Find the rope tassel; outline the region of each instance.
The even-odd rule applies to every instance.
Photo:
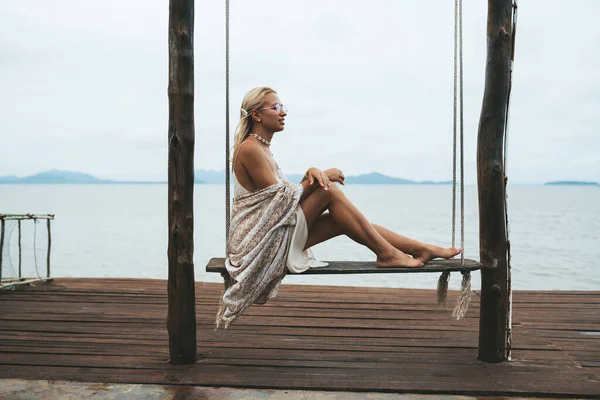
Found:
[[[465,271],[467,272],[462,272],[463,275],[461,284],[461,288],[456,307],[454,309],[452,315],[456,320],[462,319],[467,312],[468,308],[471,298],[471,275],[469,271]]]
[[[450,271],[444,271],[440,276],[438,280],[437,289],[437,300],[438,306],[442,307],[446,305],[447,293],[449,279],[450,275]]]

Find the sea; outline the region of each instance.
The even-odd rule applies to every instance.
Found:
[[[0,188],[0,214],[32,213],[56,215],[51,224],[51,277],[167,278],[168,196],[166,184],[34,185],[2,184]],[[600,187],[579,186],[510,185],[508,189],[509,238],[511,245],[512,289],[517,290],[600,290]],[[421,241],[449,247],[452,241],[452,188],[448,185],[347,185],[342,188],[347,196],[370,221]],[[225,256],[225,185],[195,185],[194,196],[194,253],[195,277],[196,281],[221,282],[220,275],[205,273],[205,266],[210,258]],[[371,275],[287,276],[284,284],[304,284],[406,288],[436,288],[438,274],[375,274]],[[23,221],[21,225],[22,276],[46,276],[47,227],[44,222]],[[460,198],[457,203],[456,244],[464,243],[465,258],[479,260],[479,231],[477,187],[466,185],[464,202],[464,235],[461,235]],[[338,237],[313,248],[316,257],[321,260],[373,261],[375,257],[371,251],[345,237]],[[2,276],[7,277],[18,274],[18,225],[7,220],[3,250]],[[460,273],[451,275],[450,289],[460,288]],[[473,289],[480,289],[480,274],[475,272],[472,281]]]

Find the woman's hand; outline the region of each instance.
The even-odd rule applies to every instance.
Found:
[[[344,183],[345,179],[345,176],[341,170],[336,168],[333,168],[329,169],[324,171],[324,172],[328,177],[329,181],[333,182],[337,182],[343,185],[346,183]]]
[[[317,168],[312,167],[307,170],[306,176],[308,180],[310,186],[312,186],[314,182],[318,182],[320,186],[324,187],[326,191],[331,184],[330,180],[327,174]]]

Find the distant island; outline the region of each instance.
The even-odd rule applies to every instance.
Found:
[[[347,184],[430,184],[451,184],[453,181],[416,181],[400,178],[391,177],[377,172],[373,172],[371,173],[346,177],[345,182]],[[221,184],[225,182],[225,171],[200,170],[196,170],[195,173],[196,178],[208,184]],[[303,179],[303,174],[288,174],[287,177],[291,182],[299,182]]]
[[[4,176],[0,176],[0,184],[151,184],[166,183],[166,181],[161,182],[143,181],[117,181],[106,179],[101,179],[89,174],[78,172],[55,170],[51,170],[24,177],[18,177],[14,175]]]
[[[582,181],[553,181],[549,182],[546,182],[545,185],[561,186],[600,186],[600,184],[596,182]]]
[[[78,172],[55,170],[50,170],[33,175],[23,177],[19,177],[14,175],[6,176],[0,176],[0,184],[166,184],[166,181],[119,181],[107,179],[102,179],[89,174]],[[346,184],[383,184],[387,185],[408,184],[428,185],[451,184],[451,181],[415,181],[406,179],[387,176],[378,172],[346,177]],[[205,170],[201,169],[195,171],[195,183],[202,184],[223,184],[225,181],[225,171]],[[300,182],[303,176],[300,174],[289,174],[288,179],[293,182]]]
[[[166,184],[167,180],[143,181],[127,181],[104,179],[86,173],[58,170],[55,169],[28,176],[20,177],[14,175],[0,176],[0,184]],[[453,181],[418,181],[389,176],[376,172],[346,177],[345,183],[367,185],[371,184],[384,185],[451,185]],[[225,184],[225,170],[209,170],[199,169],[195,171],[195,184]],[[543,184],[549,186],[600,186],[598,182],[584,181],[550,181]],[[290,174],[286,176],[292,182],[300,182],[303,176],[302,174]]]
[[[25,184],[45,184],[49,183],[56,184],[99,184],[114,183],[112,180],[101,179],[88,174],[77,172],[51,170],[20,178],[14,175],[8,176],[0,176],[0,183]]]

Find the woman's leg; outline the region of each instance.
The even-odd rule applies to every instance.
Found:
[[[449,259],[461,253],[461,249],[452,247],[448,248],[444,248],[431,244],[422,242],[403,236],[384,227],[376,224],[373,224],[376,230],[392,245],[420,260],[425,263],[435,258],[442,258]]]
[[[377,265],[381,267],[395,266],[402,267],[419,267],[423,265],[422,261],[410,257],[386,241],[351,202],[347,198],[344,194],[336,185],[332,185],[326,190],[320,187],[316,189],[300,203],[306,219],[309,233],[324,211],[328,209],[331,217],[345,234],[355,241],[369,247],[377,256]]]
[[[430,244],[420,242],[416,240],[398,234],[382,226],[376,224],[372,224],[376,231],[387,241],[393,246],[405,253],[409,254],[425,263],[435,258],[450,258],[460,253],[461,250],[456,248],[444,248]],[[332,217],[328,212],[321,214],[309,231],[307,242],[305,248],[309,248],[315,245],[340,235],[344,233],[343,229]]]

